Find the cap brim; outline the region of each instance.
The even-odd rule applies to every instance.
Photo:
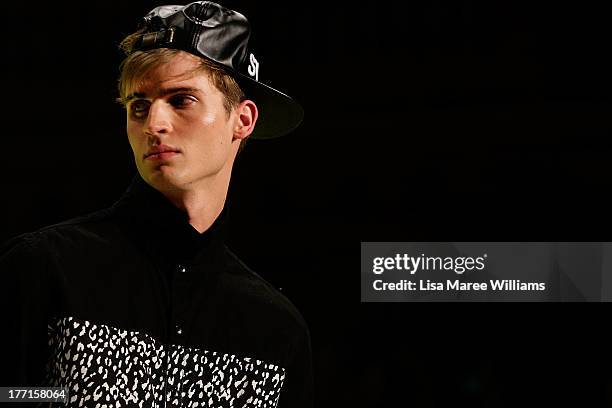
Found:
[[[287,95],[264,84],[256,81],[242,74],[238,73],[237,80],[247,98],[253,100],[257,106],[258,110],[258,118],[253,132],[250,137],[256,139],[267,139],[279,137],[289,133],[299,126],[303,119],[304,115],[303,109],[299,103]]]

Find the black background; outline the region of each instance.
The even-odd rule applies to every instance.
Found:
[[[310,326],[313,344],[318,407],[439,407],[456,406],[489,407],[574,405],[584,407],[611,406],[609,306],[605,304],[359,304],[359,241],[583,241],[610,241],[611,142],[610,9],[594,4],[462,1],[420,1],[401,6],[383,2],[321,3],[221,2],[248,15],[253,27],[253,44],[260,61],[260,78],[300,100],[306,111],[305,123],[290,136],[275,140],[250,142],[236,164],[230,193],[231,229],[229,244],[247,264],[279,288],[300,308]],[[2,161],[3,186],[0,239],[6,238],[113,204],[135,172],[120,106],[114,103],[120,40],[134,29],[139,18],[162,1],[91,2],[21,2],[2,6]]]

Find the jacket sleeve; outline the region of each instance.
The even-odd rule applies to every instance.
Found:
[[[29,235],[21,235],[6,242],[0,248],[0,273],[2,285],[0,305],[3,345],[0,349],[0,386],[39,386],[43,384],[48,353],[47,327],[49,314],[51,313],[50,289],[44,253],[38,249]]]
[[[297,335],[291,361],[287,368],[284,388],[281,392],[278,404],[278,408],[312,408],[314,405],[314,393],[312,359],[311,343],[309,330],[304,322]]]

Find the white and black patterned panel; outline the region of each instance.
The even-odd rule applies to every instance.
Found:
[[[49,343],[53,351],[48,368],[48,385],[69,387],[70,396],[69,407],[140,407],[155,408],[164,406],[164,398],[171,407],[211,407],[276,408],[285,376],[285,370],[279,366],[254,359],[175,345],[164,345],[147,335],[67,317],[49,326]]]
[[[53,351],[53,359],[50,364],[49,383],[55,386],[64,386],[69,388],[70,400],[69,406],[80,407],[122,407],[133,406],[154,408],[163,406],[163,374],[165,351],[150,336],[75,319],[69,317],[57,321],[55,327],[51,327],[49,340]]]
[[[191,408],[208,407],[222,408],[239,407],[252,407],[271,408],[276,407],[285,376],[285,370],[279,366],[248,358],[239,358],[234,355],[205,351],[172,345],[169,374],[180,375],[179,386],[172,389],[173,394],[168,399],[175,404],[179,402],[179,406]]]

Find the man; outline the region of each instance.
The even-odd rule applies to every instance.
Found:
[[[159,6],[145,16],[141,29],[121,43],[128,55],[121,68],[118,91],[127,111],[127,132],[138,172],[127,192],[110,208],[17,237],[5,244],[0,255],[0,268],[5,286],[3,310],[11,312],[4,331],[9,342],[3,361],[3,386],[60,386],[69,388],[68,406],[211,407],[301,407],[312,406],[312,376],[310,342],[307,326],[298,311],[282,294],[243,264],[223,243],[226,218],[225,204],[233,163],[244,141],[250,137],[269,138],[288,133],[300,123],[303,110],[291,98],[259,82],[259,62],[247,49],[250,28],[245,16],[211,2],[203,1],[181,6]]]

